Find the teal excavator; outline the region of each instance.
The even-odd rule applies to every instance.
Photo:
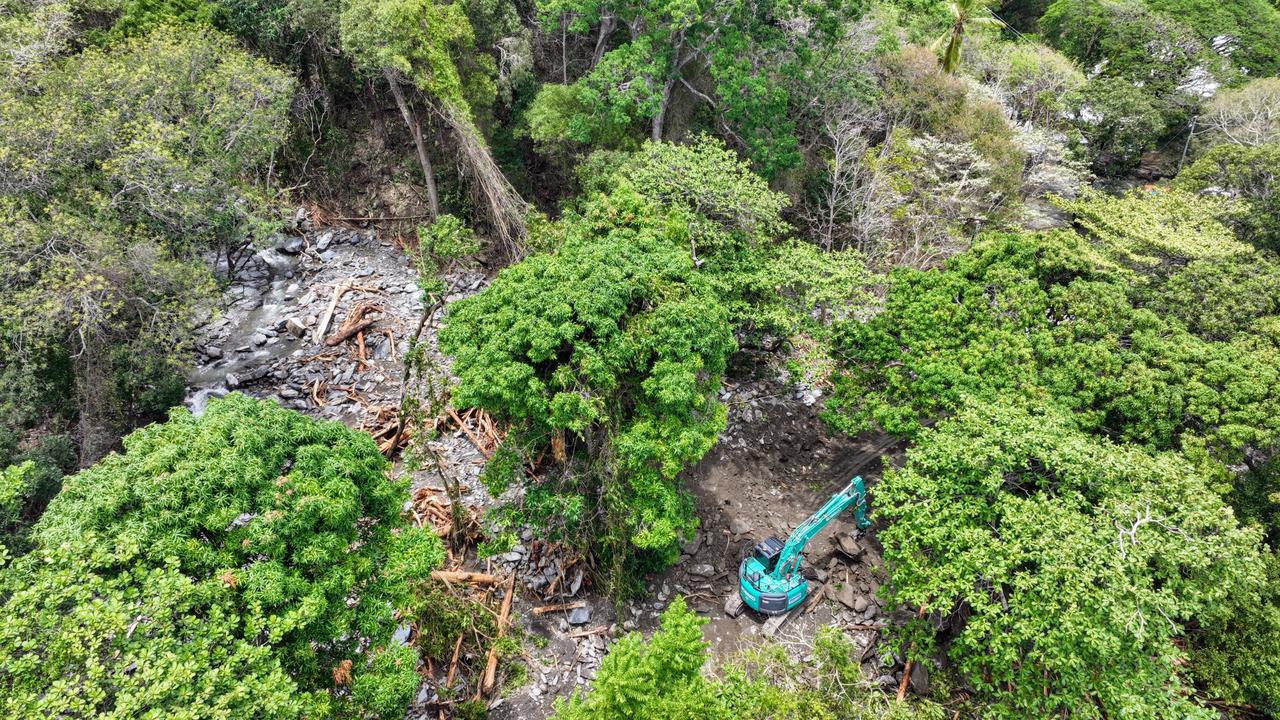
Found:
[[[759,612],[771,615],[785,612],[801,604],[808,595],[808,584],[800,568],[803,549],[828,523],[851,505],[855,506],[855,522],[858,530],[864,530],[871,524],[866,515],[866,493],[862,478],[856,475],[844,489],[834,495],[819,509],[794,530],[784,542],[772,536],[756,544],[742,561],[739,573],[741,598],[747,606]]]

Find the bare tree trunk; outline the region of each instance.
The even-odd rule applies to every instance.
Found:
[[[611,35],[616,25],[616,17],[611,14],[607,14],[602,17],[597,42],[593,52],[591,64],[591,68],[594,68],[600,61],[605,51],[608,37]]]
[[[427,190],[430,219],[434,221],[439,213],[439,207],[438,196],[434,176],[433,168],[425,149],[420,124],[414,116],[409,107],[395,71],[390,68],[385,68],[384,74],[389,83],[399,109],[412,135],[425,180]]]
[[[663,136],[665,117],[667,111],[675,81],[673,78],[666,82],[663,88],[660,105],[653,119],[651,129],[651,139],[654,141],[660,141]]]

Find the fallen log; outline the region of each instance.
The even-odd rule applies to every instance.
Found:
[[[326,346],[336,346],[350,338],[359,334],[372,327],[376,319],[364,319],[369,312],[378,312],[382,310],[381,306],[367,301],[362,301],[353,307],[341,326],[335,333],[324,340]]]
[[[573,602],[549,605],[533,608],[532,613],[536,615],[543,615],[548,613],[568,610],[585,607],[586,605],[585,601],[576,601]]]
[[[448,583],[460,583],[486,585],[495,585],[503,581],[501,577],[483,573],[464,571],[446,571],[438,570],[431,573],[431,578]]]
[[[898,688],[896,698],[900,704],[905,698],[906,690],[910,679],[910,675],[914,664],[914,660],[908,660],[905,664],[901,681]],[[917,614],[917,618],[923,618],[926,613],[926,607],[922,604]]]
[[[338,303],[345,294],[352,289],[354,279],[348,279],[348,280],[335,286],[332,298],[325,312],[322,316],[316,327],[313,337],[313,342],[318,343],[322,342],[331,322]]]
[[[511,576],[497,621],[497,629],[495,641],[490,647],[482,680],[478,689],[477,699],[483,694],[487,694],[492,691],[496,681],[497,658],[497,642],[504,637],[509,616],[514,592],[515,576]]]
[[[485,446],[474,434],[453,408],[449,406],[448,411],[450,416],[464,433],[469,440],[486,459],[491,459],[491,452],[487,450]]]

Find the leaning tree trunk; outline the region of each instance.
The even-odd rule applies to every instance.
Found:
[[[439,109],[445,122],[454,132],[464,169],[472,175],[473,190],[487,210],[495,231],[509,260],[515,261],[523,256],[526,230],[524,220],[528,206],[507,179],[494,160],[484,139],[476,125],[465,112],[448,104]]]
[[[651,139],[656,142],[662,140],[666,113],[669,105],[675,81],[673,78],[666,82],[663,88],[659,107],[652,121],[651,130]]]
[[[425,148],[420,124],[410,109],[396,73],[392,68],[385,68],[384,74],[389,83],[399,109],[411,133],[426,183],[430,218],[433,222],[439,214],[439,204],[433,168]]]

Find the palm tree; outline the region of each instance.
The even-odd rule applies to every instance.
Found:
[[[1004,23],[992,15],[987,7],[992,0],[950,0],[946,5],[953,18],[952,26],[930,45],[935,51],[945,45],[945,50],[942,57],[942,65],[945,72],[953,74],[959,65],[963,36],[967,26],[974,25],[1002,27]]]

